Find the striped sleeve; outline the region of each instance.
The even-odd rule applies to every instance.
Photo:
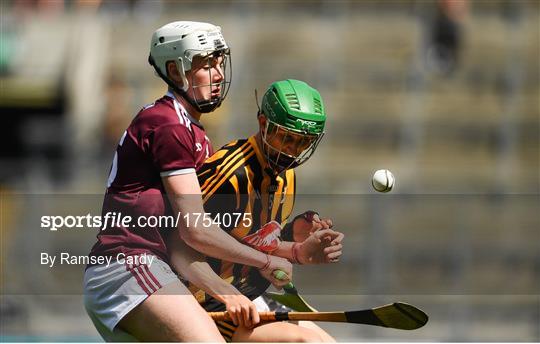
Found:
[[[214,154],[222,154],[221,159],[215,162],[215,166],[213,169],[212,174],[205,178],[204,182],[201,184],[201,188],[204,202],[205,202],[216,193],[221,195],[223,192],[221,187],[228,182],[233,184],[235,174],[242,170],[247,160],[255,155],[255,151],[247,141],[243,140],[244,141],[238,141],[237,145],[228,147],[227,146]]]

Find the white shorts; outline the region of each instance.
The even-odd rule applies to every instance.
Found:
[[[255,305],[258,311],[261,312],[265,312],[270,311],[270,307],[262,296],[260,296],[258,297],[252,301]]]
[[[110,265],[98,265],[90,267],[84,273],[84,301],[86,310],[98,331],[105,341],[137,341],[134,337],[116,327],[125,315],[155,292],[168,284],[179,280],[166,263],[154,257],[151,265],[141,264],[135,265],[121,264],[113,259]]]

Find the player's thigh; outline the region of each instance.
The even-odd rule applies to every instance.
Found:
[[[312,330],[316,332],[320,336],[322,340],[320,341],[325,342],[336,342],[336,340],[331,336],[323,329],[311,321],[300,321],[296,322],[293,323],[296,323],[301,327],[307,328]]]
[[[238,327],[232,338],[232,342],[322,342],[323,340],[316,331],[290,323],[284,322],[270,322],[251,329],[248,329],[244,327]]]
[[[164,341],[187,342],[223,342],[223,338],[220,334],[215,324],[184,285],[179,280],[165,286],[150,296],[143,302],[132,310],[120,321],[119,326],[124,330],[135,336],[138,340],[160,342]]]

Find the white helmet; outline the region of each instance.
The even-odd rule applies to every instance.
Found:
[[[220,105],[228,91],[231,79],[230,54],[229,48],[222,35],[220,27],[208,23],[184,21],[177,21],[165,25],[154,32],[151,41],[149,62],[155,69],[158,75],[172,88],[179,93],[188,101],[202,112],[210,112]],[[223,81],[219,83],[220,89],[220,95],[210,100],[203,100],[191,99],[186,94],[189,88],[206,87],[211,87],[216,85],[211,83],[207,85],[194,85],[187,80],[186,74],[192,67],[193,58],[199,55],[205,57],[211,55],[224,57],[222,64],[224,72]],[[169,60],[175,62],[182,78],[183,85],[181,89],[168,78],[166,65]]]

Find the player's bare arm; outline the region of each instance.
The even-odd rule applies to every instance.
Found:
[[[179,225],[179,235],[170,239],[174,242],[176,240],[182,240],[197,251],[209,256],[259,268],[262,275],[270,281],[275,287],[281,287],[289,282],[277,280],[271,273],[275,270],[281,270],[292,276],[292,266],[286,259],[265,254],[240,243],[228,234],[222,231],[220,227],[214,224],[206,227],[200,222],[195,224],[189,223],[187,218],[182,216]],[[195,173],[191,173],[161,178],[167,193],[174,211],[183,214],[200,214],[204,212],[199,183]]]
[[[174,239],[169,242],[168,249],[171,263],[177,272],[192,283],[225,305],[227,311],[235,325],[250,328],[259,323],[260,319],[256,306],[245,296],[232,285],[228,283],[215,273],[206,261],[206,256],[196,251],[185,243],[183,240]],[[178,229],[172,234],[179,238]]]

